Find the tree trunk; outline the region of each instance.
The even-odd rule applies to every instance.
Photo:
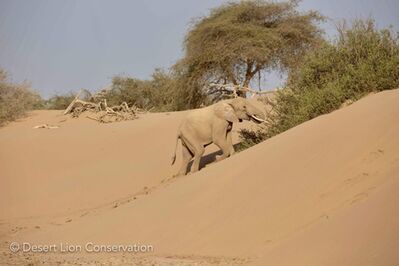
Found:
[[[246,92],[245,91],[237,90],[237,94],[239,97],[246,98]]]
[[[249,85],[251,78],[250,76],[247,76],[243,83],[242,87],[245,88],[249,88]],[[246,91],[242,90],[244,91],[238,91],[238,96],[245,98],[246,98]],[[251,76],[253,76],[252,74]]]

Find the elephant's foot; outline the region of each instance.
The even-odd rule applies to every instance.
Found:
[[[216,155],[216,160],[215,161],[217,162],[222,160],[228,157],[224,155]]]
[[[195,173],[199,171],[199,169],[191,169],[187,174],[187,175]]]

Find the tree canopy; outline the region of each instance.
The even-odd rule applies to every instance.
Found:
[[[203,17],[194,22],[185,39],[185,56],[178,65],[184,68],[183,72],[187,79],[187,86],[192,86],[190,93],[196,95],[198,91],[204,85],[211,82],[216,83],[230,83],[247,87],[254,76],[261,71],[274,69],[281,70],[288,70],[295,66],[300,57],[310,48],[320,42],[322,33],[317,24],[323,17],[315,11],[302,12],[296,11],[297,1],[277,2],[259,0],[228,3],[212,10],[209,16]]]

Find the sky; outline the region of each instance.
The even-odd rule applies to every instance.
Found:
[[[218,0],[82,0],[0,0],[0,67],[8,72],[13,82],[28,81],[34,89],[46,98],[56,94],[78,91],[81,87],[93,92],[110,84],[113,76],[122,75],[145,79],[150,77],[155,68],[168,68],[183,56],[183,42],[185,34],[194,18],[206,16],[212,8],[219,6],[227,1]],[[334,25],[343,19],[350,21],[356,18],[375,18],[378,27],[386,27],[392,25],[395,31],[399,31],[399,0],[303,0],[299,5],[300,11],[317,10],[329,18],[322,26],[330,38],[335,34]],[[272,72],[262,83],[264,89],[281,86],[285,77]]]

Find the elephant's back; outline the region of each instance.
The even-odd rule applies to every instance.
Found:
[[[203,108],[195,110],[191,112],[184,118],[180,127],[180,133],[184,135],[188,134],[195,138],[202,143],[208,144],[209,141],[211,141],[212,133],[212,127],[213,119],[211,109],[207,107],[208,108]]]

